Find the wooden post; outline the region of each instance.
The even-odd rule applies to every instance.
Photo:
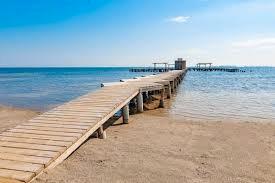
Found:
[[[143,97],[142,92],[139,92],[138,96],[137,97],[137,106],[138,112],[141,112],[139,113],[143,112]]]
[[[174,93],[174,82],[172,82],[174,81],[170,82],[171,92]]]
[[[161,97],[159,107],[164,108],[164,94],[165,92],[163,88],[160,92],[161,92]]]
[[[98,128],[97,132],[100,139],[106,139],[106,132],[103,128],[103,125],[102,125]]]
[[[168,88],[168,92],[167,90],[168,94],[167,92],[167,98],[170,99],[171,98],[171,94],[172,90],[171,92],[171,86],[169,81]]]
[[[128,124],[129,122],[129,104],[127,104],[122,108],[122,112],[123,122],[124,124]]]
[[[176,90],[177,87],[177,79],[175,77],[174,82],[174,86]]]

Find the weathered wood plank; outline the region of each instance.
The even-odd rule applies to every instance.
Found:
[[[0,177],[0,183],[22,183],[22,181],[17,180],[8,178]],[[1,168],[0,170],[1,172]]]
[[[17,142],[12,142],[0,141],[0,146],[3,147],[21,148],[28,149],[41,150],[50,151],[54,151],[58,152],[62,151],[66,149],[64,146],[55,146],[40,144],[33,144],[31,145],[27,143]]]
[[[54,158],[61,154],[59,152],[49,151],[38,150],[28,149],[18,148],[2,147],[0,145],[0,153],[4,152],[9,153],[19,154],[24,155],[39,156],[43,157]]]
[[[89,116],[84,116],[70,115],[54,114],[45,114],[42,116],[37,117],[32,120],[29,121],[32,121],[38,119],[42,119],[44,120],[46,118],[52,119],[51,118],[55,119],[57,118],[61,118],[65,120],[77,120],[81,122],[83,122],[79,120],[90,120],[88,121],[96,120],[102,118],[103,115],[104,117],[104,114],[89,114]]]
[[[0,159],[0,169],[7,169],[21,171],[32,172],[37,173],[35,172],[40,172],[42,170],[44,166],[41,164],[36,164],[24,162],[16,161],[6,160]]]
[[[16,126],[15,129],[24,129],[35,130],[48,131],[63,132],[81,133],[83,133],[87,130],[79,129],[75,129],[65,128],[64,126],[59,128],[55,127],[55,128],[48,127],[44,127],[30,126],[18,125],[20,126]]]
[[[9,132],[15,132],[20,133],[31,134],[46,135],[56,136],[69,137],[77,137],[81,136],[82,133],[77,133],[61,132],[47,131],[35,130],[19,129],[13,128],[15,129],[6,130]]]
[[[6,131],[8,132],[4,132],[0,135],[4,136],[17,137],[29,138],[36,139],[56,140],[63,141],[73,142],[77,139],[76,137],[60,136],[54,136],[46,135],[30,134],[18,133],[10,132]]]
[[[67,113],[71,114],[78,113],[83,113],[88,114],[92,113],[92,114],[96,112],[96,114],[109,112],[116,108],[116,105],[111,106],[105,105],[101,106],[100,106],[89,108],[80,108],[76,107],[70,108],[65,108],[55,109],[51,111],[54,112],[62,112],[66,114]],[[101,112],[98,112],[99,111]]]
[[[64,124],[68,123],[68,125],[70,125],[74,124],[78,126],[84,126],[93,124],[94,122],[91,118],[89,119],[85,118],[71,117],[65,116],[64,118],[57,116],[42,116],[44,117],[36,118],[29,120],[30,123],[38,123],[42,124],[50,122],[53,123],[59,124],[59,122],[63,122],[61,123]],[[96,121],[102,118],[97,117],[97,119],[95,116],[94,120]]]
[[[58,125],[79,126],[79,128],[83,127],[84,128],[89,127],[89,126],[94,124],[95,122],[81,120],[81,124],[80,122],[76,122],[76,120],[70,120],[72,121],[68,120],[64,121],[64,119],[60,118],[52,118],[52,120],[47,120],[47,119],[46,117],[44,121],[43,117],[42,119],[35,119],[30,122],[32,123],[27,123],[24,125],[28,125],[34,123],[41,125],[53,124]]]
[[[77,125],[71,124],[58,124],[54,123],[56,124],[52,124],[42,123],[35,122],[31,123],[27,123],[23,125],[26,126],[30,126],[45,127],[56,128],[60,128],[65,127],[67,129],[80,129],[84,130],[89,129],[87,128],[91,125],[84,125],[80,124],[82,125],[76,124]]]
[[[52,140],[36,139],[26,138],[16,137],[2,136],[0,133],[0,141],[16,142],[23,143],[27,143],[31,145],[32,144],[40,144],[47,145],[60,146],[67,147],[71,145],[72,143],[73,142]]]
[[[42,164],[46,165],[51,162],[52,158],[42,157],[36,156],[24,155],[9,153],[1,152],[0,155],[0,159],[7,160],[15,161],[19,161],[31,163]]]
[[[5,169],[0,169],[0,176],[3,181],[8,178],[12,180],[10,180],[8,181],[17,180],[24,182],[27,182],[31,180],[35,175],[35,173],[31,172],[20,171]],[[11,183],[18,183],[16,182],[10,182]],[[8,183],[8,182],[4,182],[4,183]]]
[[[104,112],[90,111],[89,113],[87,112],[74,112],[66,111],[68,112],[64,111],[54,111],[47,113],[44,114],[43,117],[48,116],[62,117],[67,116],[69,117],[80,118],[95,119],[95,117],[98,118],[105,116],[106,114],[107,112],[107,114],[113,110],[109,110]]]

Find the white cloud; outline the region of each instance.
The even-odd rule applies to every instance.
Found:
[[[253,39],[244,41],[236,42],[235,41],[232,45],[233,47],[244,48],[264,48],[275,47],[275,37],[271,37],[269,38]]]
[[[183,23],[187,22],[190,18],[190,16],[175,16],[177,17],[173,17],[166,19],[170,22],[181,23]]]

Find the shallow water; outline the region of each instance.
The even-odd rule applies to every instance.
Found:
[[[5,105],[41,110],[47,110],[55,106],[71,100],[77,97],[100,88],[100,84],[104,82],[119,81],[120,79],[149,74],[150,73],[130,73],[128,68],[0,68],[0,104]]]
[[[172,104],[171,109],[168,110],[170,114],[177,114],[189,119],[210,120],[219,121],[223,120],[254,121],[270,122],[275,120],[275,68],[265,67],[254,67],[250,68],[244,67],[245,73],[215,72],[198,72],[192,71],[188,72],[184,80],[184,84],[180,85],[175,100]]]
[[[180,115],[187,119],[211,120],[218,121],[223,120],[260,121],[267,122],[275,120],[275,68],[267,67],[255,67],[253,68],[245,67],[246,73],[212,72],[198,72],[192,71],[188,72],[183,82],[178,89],[176,96],[171,103],[171,108],[167,108],[167,113]],[[130,73],[127,68],[0,68],[0,104],[40,110],[46,110],[94,90],[100,88],[100,83],[105,82],[118,81],[123,78],[131,78],[135,76],[145,75],[151,73]]]

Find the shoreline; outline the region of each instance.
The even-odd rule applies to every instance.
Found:
[[[114,124],[107,129],[108,133],[107,139],[103,140],[91,138],[56,168],[47,172],[34,181],[35,183],[48,182],[89,182],[92,180],[96,182],[149,182],[191,182],[253,182],[257,181],[262,182],[272,182],[275,178],[275,173],[271,171],[275,168],[275,133],[274,135],[275,124],[271,124],[234,122],[225,121],[221,122],[205,121],[188,121],[179,116],[170,116],[162,112],[166,109],[155,109],[157,110],[147,111],[141,114],[131,115],[129,125],[121,125],[121,119],[117,120]],[[1,118],[0,132],[22,123],[39,114],[38,112],[24,109],[6,107],[0,106]]]
[[[21,124],[34,117],[40,114],[41,114],[41,112],[29,109],[12,107],[10,106],[6,106],[0,105],[0,133],[10,128],[12,128],[16,126],[17,125]]]

